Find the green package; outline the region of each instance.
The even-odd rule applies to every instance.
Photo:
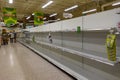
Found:
[[[80,33],[81,31],[81,27],[79,25],[77,28],[77,33]]]
[[[108,34],[110,35],[107,35],[106,44],[107,49],[108,59],[111,61],[116,61],[116,35],[112,34]]]

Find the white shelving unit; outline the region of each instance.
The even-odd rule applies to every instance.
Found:
[[[120,9],[120,8],[116,8],[118,9],[115,9],[107,11],[94,14],[80,17],[67,20],[61,21],[55,23],[51,23],[49,24],[36,27],[28,29],[24,29],[29,32],[32,33],[32,37],[34,33],[45,33],[42,37],[38,36],[38,38],[43,38],[44,41],[46,37],[49,32],[52,32],[54,36],[55,34],[55,39],[59,37],[61,37],[61,35],[55,33],[60,32],[65,32],[63,34],[63,35],[65,34],[63,37],[63,44],[66,43],[65,45],[66,47],[61,46],[44,42],[41,40],[37,39],[36,43],[39,44],[55,49],[57,49],[64,52],[68,57],[65,56],[65,58],[71,57],[67,55],[72,54],[73,54],[79,58],[84,58],[84,62],[81,66],[88,70],[92,71],[95,74],[92,74],[92,78],[94,76],[95,77],[96,72],[98,75],[96,79],[94,79],[95,80],[99,79],[98,76],[105,79],[101,79],[104,80],[120,80],[115,78],[119,78],[119,72],[116,71],[120,71],[118,64],[116,64],[116,63],[120,62],[120,57],[117,57],[117,61],[113,62],[114,61],[109,61],[107,58],[101,57],[104,55],[105,49],[104,40],[105,42],[106,35],[104,35],[104,39],[100,35],[100,40],[96,33],[98,32],[98,34],[109,32],[110,28],[117,27],[118,22],[120,22],[120,15],[118,14],[117,14]],[[70,35],[70,36],[67,37],[67,36],[69,34],[65,33],[66,32],[76,32],[79,25],[81,28],[81,32],[85,32],[85,34],[82,34],[86,36],[83,38],[89,41],[85,41],[84,47],[86,47],[83,49],[87,50],[89,47],[90,49],[89,50],[92,50],[93,50],[95,46],[96,51],[101,52],[101,53],[100,57],[99,55],[91,54],[88,52],[87,51],[86,52],[78,50],[79,49],[79,46],[77,46],[78,49],[75,50],[76,46],[73,50],[73,48],[70,49],[68,46],[69,46],[66,40],[68,40],[73,38],[68,38],[72,36]],[[63,63],[59,63],[62,62],[62,60],[58,60],[56,63],[57,60],[54,60],[54,57],[50,56],[53,55],[53,56],[55,55],[51,53],[51,55],[42,53],[36,50],[35,49],[35,48],[29,46],[29,44],[26,44],[30,48],[44,57],[54,64],[61,68],[62,69],[66,71],[77,78],[79,80],[88,80],[83,76],[76,73],[79,73],[79,69],[75,69],[77,68],[75,67],[72,67],[73,70],[69,69],[71,68],[71,65],[69,65],[66,68],[65,65],[68,62],[71,64],[73,63],[71,62],[72,58],[70,61],[65,61],[67,62],[62,64]],[[97,46],[96,43],[93,42],[96,40],[100,42],[97,43],[99,43]],[[116,46],[119,48],[120,43]],[[94,38],[96,39],[92,38],[96,36],[98,39]],[[79,41],[81,38],[78,40],[77,40],[80,44],[80,41]],[[92,49],[91,48],[91,45],[94,46]],[[75,65],[75,66],[79,67],[81,67],[77,65],[79,64]],[[113,71],[115,72],[113,76]],[[90,35],[88,35],[89,33],[90,31]],[[76,58],[74,61],[76,60],[76,62],[77,62]],[[96,34],[95,36],[92,35]],[[65,40],[64,41],[64,36],[65,38]],[[59,41],[60,43],[62,42],[60,41]],[[71,43],[70,47],[72,45]],[[117,48],[118,51],[117,54],[119,51]],[[64,57],[64,56],[65,55],[61,56]],[[59,57],[57,56],[55,56],[55,57]],[[101,74],[102,76],[102,77],[100,76]],[[82,35],[81,33],[80,36]],[[26,43],[22,43],[24,44]],[[75,46],[77,45],[73,45]],[[87,48],[86,46],[87,44]],[[45,50],[47,50],[46,48]],[[54,51],[52,52],[54,53]],[[103,50],[103,54],[102,52]],[[96,53],[98,54],[100,53]],[[58,53],[57,55],[59,55]],[[106,55],[104,56],[106,57]],[[100,32],[102,33],[99,33]],[[66,48],[67,47],[69,48]],[[56,52],[55,53],[56,55]],[[73,65],[74,66],[74,63]],[[91,75],[91,72],[90,73]]]
[[[83,57],[93,60],[106,64],[113,66],[120,61],[120,58],[117,58],[117,61],[113,62],[114,61],[109,61],[108,59],[97,56],[88,54],[88,53],[81,52],[74,50],[62,47],[51,44],[43,42],[36,41],[36,43],[37,43],[48,46],[54,48],[59,49],[63,51],[69,52],[69,53],[77,55]]]

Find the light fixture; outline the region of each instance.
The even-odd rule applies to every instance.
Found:
[[[31,17],[29,16],[25,19],[29,19]]]
[[[55,14],[50,15],[50,17],[56,16],[57,14],[58,13],[53,13]]]
[[[82,12],[82,14],[84,14],[96,11],[98,9],[93,9],[91,10],[90,10]]]
[[[79,6],[77,5],[75,5],[71,7],[64,10],[65,12],[76,8]]]
[[[62,19],[58,18],[57,21],[58,19],[58,21]]]
[[[53,1],[49,1],[48,3],[43,6],[42,7],[42,8],[46,8],[48,6],[53,3]]]
[[[44,20],[48,19],[46,18],[46,17],[42,19]]]
[[[9,3],[12,4],[13,2],[13,0],[9,0]]]
[[[29,22],[34,22],[34,20],[29,20]]]
[[[31,14],[34,15],[34,13]]]
[[[113,3],[112,6],[120,5],[120,2],[116,2],[118,3]]]

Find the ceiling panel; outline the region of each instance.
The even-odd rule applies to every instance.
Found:
[[[18,18],[22,18],[24,15],[28,15],[32,14],[32,13],[37,11],[42,12],[47,14],[51,14],[56,12],[57,13],[60,15],[64,12],[64,8],[65,9],[72,6],[78,4],[76,5],[80,5],[78,6],[80,7],[75,10],[69,11],[72,13],[75,15],[75,14],[77,15],[79,14],[78,11],[80,12],[82,11],[96,7],[96,1],[101,1],[102,3],[106,3],[112,1],[116,1],[114,0],[52,0],[54,1],[53,4],[50,5],[44,9],[40,8],[50,0],[14,0],[14,3],[13,4],[9,4],[8,1],[9,0],[0,0],[0,6],[1,8],[5,7],[9,7],[16,8],[17,12],[17,16]],[[0,11],[1,13],[1,9]]]

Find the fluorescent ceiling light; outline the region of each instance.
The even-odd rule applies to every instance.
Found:
[[[34,20],[30,20],[29,22],[34,22]]]
[[[53,3],[53,1],[49,1],[48,3],[43,6],[42,7],[42,8],[46,8],[48,6]]]
[[[9,3],[12,4],[13,2],[13,0],[9,0]]]
[[[58,13],[53,13],[55,14],[50,15],[50,17],[56,16],[57,14]]]
[[[74,9],[78,7],[78,5],[75,5],[71,7],[64,10],[64,11],[68,11]]]
[[[58,21],[62,19],[58,18],[57,21],[58,19]]]
[[[90,10],[82,12],[82,14],[84,14],[96,11],[98,9],[93,9],[91,10]]]
[[[29,19],[31,17],[29,16],[25,19]]]
[[[44,20],[48,19],[46,18],[46,17],[42,19]]]
[[[120,2],[118,2],[113,4],[111,5],[113,6],[120,5]]]
[[[34,15],[34,13],[31,14]]]

